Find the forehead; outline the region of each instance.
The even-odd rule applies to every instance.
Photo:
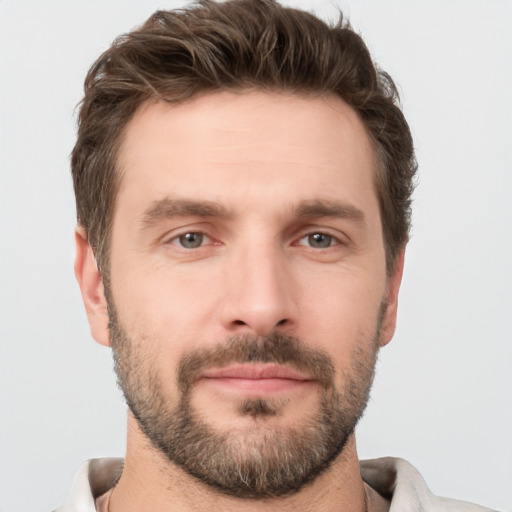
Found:
[[[369,194],[375,197],[374,176],[375,162],[373,149],[364,126],[355,111],[336,96],[316,97],[274,92],[246,91],[241,92],[217,92],[203,95],[176,105],[158,101],[147,102],[141,106],[127,126],[121,143],[118,162],[121,175],[121,182],[117,201],[130,201],[130,208],[144,208],[144,201],[170,195],[228,201],[241,196],[248,200],[239,207],[248,206],[264,193],[266,199],[274,197],[277,201],[290,200],[307,200],[319,194],[331,199],[343,195],[351,195],[351,201],[365,202]]]

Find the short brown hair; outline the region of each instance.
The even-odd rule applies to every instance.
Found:
[[[254,88],[295,92],[299,94],[338,95],[359,114],[374,145],[377,163],[376,186],[381,211],[388,272],[392,270],[397,253],[407,240],[410,227],[411,196],[416,168],[412,139],[408,125],[398,105],[398,93],[391,78],[375,66],[363,41],[341,17],[335,26],[330,26],[310,13],[281,6],[274,0],[230,0],[218,3],[210,0],[200,0],[189,8],[172,11],[157,11],[138,29],[116,39],[111,47],[92,66],[85,80],[85,95],[80,108],[77,141],[72,153],[72,170],[76,199],[78,223],[84,227],[102,273],[108,275],[108,258],[114,205],[120,177],[116,169],[117,152],[124,128],[140,105],[153,97],[170,102],[181,102],[201,93],[219,90],[240,90]]]

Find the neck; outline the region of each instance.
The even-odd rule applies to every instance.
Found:
[[[354,436],[349,439],[342,453],[327,470],[298,492],[290,496],[258,500],[250,498],[246,500],[225,495],[213,490],[169,461],[151,445],[139,428],[134,418],[130,415],[128,425],[128,438],[126,460],[122,475],[111,496],[109,512],[148,512],[156,510],[163,512],[180,512],[221,510],[227,512],[254,512],[258,511],[283,512],[300,510],[306,512],[318,511],[327,512],[343,510],[366,512],[367,499],[364,485],[361,477]]]

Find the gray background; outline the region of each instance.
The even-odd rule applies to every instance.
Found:
[[[512,298],[511,145],[512,123],[512,2],[508,0],[452,0],[448,1],[348,0],[340,2],[356,29],[363,34],[376,60],[393,76],[402,89],[404,109],[412,127],[420,166],[420,185],[416,193],[413,237],[410,243],[401,298],[398,330],[393,342],[383,350],[370,406],[358,430],[360,457],[391,455],[406,457],[418,467],[435,493],[477,502],[502,510],[512,510]],[[123,455],[126,411],[114,379],[109,351],[92,342],[72,269],[74,208],[68,156],[74,142],[74,108],[81,96],[82,81],[90,64],[115,36],[132,28],[157,8],[178,5],[171,1],[58,1],[0,0],[0,512],[50,510],[64,499],[77,468],[86,457]],[[295,1],[295,5],[314,6],[318,13],[332,17],[336,11],[331,2]]]

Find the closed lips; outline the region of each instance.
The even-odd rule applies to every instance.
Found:
[[[214,369],[203,372],[200,377],[210,379],[247,379],[251,380],[266,379],[283,379],[299,381],[307,381],[311,380],[308,376],[296,370],[289,367],[277,365],[237,365],[218,369]]]

